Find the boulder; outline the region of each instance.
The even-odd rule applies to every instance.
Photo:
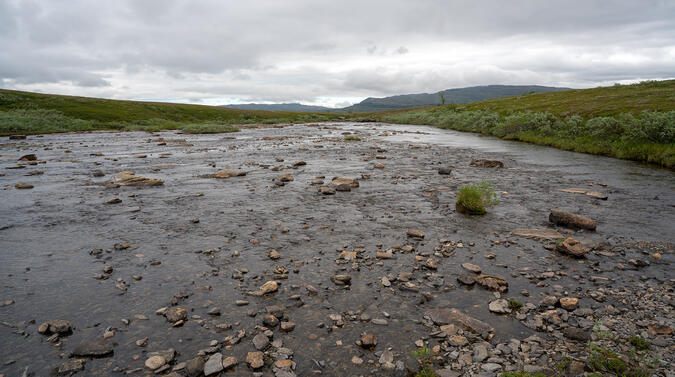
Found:
[[[149,178],[140,176],[136,176],[132,171],[123,171],[115,175],[114,180],[115,183],[122,186],[152,186],[163,185],[164,181],[160,179]]]
[[[584,216],[572,213],[567,211],[557,210],[551,210],[549,217],[549,221],[554,224],[569,227],[591,230],[595,230],[597,226],[597,221]]]
[[[435,308],[427,311],[426,314],[436,325],[447,325],[452,324],[463,327],[465,329],[475,333],[481,334],[494,331],[494,329],[488,324],[470,316],[454,308]]]
[[[573,238],[569,237],[564,240],[556,245],[556,250],[558,252],[576,257],[582,257],[590,251],[590,249],[579,242]]]

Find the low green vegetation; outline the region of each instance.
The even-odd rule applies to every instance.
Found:
[[[629,343],[634,346],[637,350],[648,350],[652,347],[649,341],[645,339],[638,335],[633,335],[633,336],[629,338]]]
[[[361,141],[361,138],[357,136],[347,136],[343,139],[346,141]]]
[[[500,374],[499,376],[502,377],[548,377],[543,373],[530,373],[522,371],[517,371],[515,372],[505,372]]]
[[[523,305],[522,303],[514,299],[510,298],[509,300],[508,298],[508,305],[509,309],[513,310],[517,310],[524,306]]]
[[[480,183],[473,183],[460,187],[457,195],[456,206],[458,212],[473,215],[482,215],[487,213],[487,207],[495,206],[498,202],[497,195],[493,184],[489,182],[483,181]]]
[[[334,114],[282,112],[276,112],[233,109],[211,106],[132,101],[124,101],[79,97],[43,94],[0,89],[0,135],[49,133],[100,130],[139,130],[152,132],[171,129],[175,129],[190,133],[234,132],[239,129],[230,125],[318,122],[336,119],[340,115]]]
[[[427,124],[449,129],[487,134],[510,140],[517,140],[569,150],[653,163],[675,169],[675,80],[669,80],[601,88],[541,93],[483,101],[464,105],[453,105],[422,109],[384,113],[377,116],[380,121],[404,124]]]
[[[422,347],[417,350],[412,352],[414,357],[417,359],[419,365],[419,369],[414,375],[414,377],[435,377],[437,376],[434,372],[432,367],[433,365],[431,357],[431,350],[427,347]]]

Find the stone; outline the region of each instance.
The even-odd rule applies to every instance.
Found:
[[[464,285],[471,286],[475,284],[476,282],[475,277],[470,275],[460,275],[457,277],[457,281],[462,284]]]
[[[293,169],[294,168],[298,168],[298,167],[307,165],[308,164],[304,161],[298,161],[292,164]]]
[[[560,233],[552,229],[514,229],[511,233],[512,236],[517,236],[529,238],[538,238],[542,239],[555,240],[565,237]]]
[[[578,304],[578,298],[568,297],[562,297],[564,298],[560,298],[559,302],[561,307],[567,310],[574,310],[577,308]]]
[[[433,371],[437,377],[461,377],[462,373],[459,371],[453,370],[448,367],[446,367],[446,368],[438,370]]]
[[[290,182],[294,180],[294,179],[293,175],[289,173],[286,173],[284,174],[279,175],[274,179],[281,182]]]
[[[64,335],[72,333],[72,324],[68,321],[64,320],[60,320],[52,320],[42,323],[38,328],[38,333],[46,335],[55,334]]]
[[[584,330],[576,327],[566,327],[563,331],[563,335],[568,338],[571,339],[581,341],[588,341],[592,338],[590,332]]]
[[[256,349],[260,351],[260,350],[264,350],[269,344],[269,338],[265,335],[262,333],[258,333],[252,340],[253,343]]]
[[[486,359],[488,358],[488,351],[486,346],[482,344],[478,344],[473,347],[473,352],[472,359],[474,363],[482,362]]]
[[[386,168],[386,165],[382,163],[377,163],[373,166],[375,167],[373,168],[382,169]]]
[[[352,187],[351,185],[344,183],[342,184],[334,185],[335,189],[335,191],[346,192],[347,192],[351,191]]]
[[[491,301],[489,304],[489,310],[494,313],[502,314],[506,314],[511,313],[511,311],[508,306],[508,301],[505,299],[496,299],[498,300]]]
[[[26,139],[26,135],[10,135],[9,138],[9,140],[24,140]]]
[[[426,313],[436,325],[445,325],[454,324],[462,327],[474,333],[481,334],[494,331],[494,330],[490,325],[468,315],[463,313],[456,309],[452,308],[435,308],[427,311]]]
[[[502,278],[496,276],[482,275],[478,275],[476,279],[477,284],[486,289],[493,291],[497,291],[504,294],[508,289],[508,282]]]
[[[496,160],[495,160],[482,159],[472,160],[469,166],[474,167],[495,168],[503,168],[504,166],[503,162]]]
[[[332,281],[337,285],[349,285],[351,281],[351,276],[346,274],[336,274],[331,277],[331,281]]]
[[[258,352],[248,352],[246,359],[247,364],[248,364],[251,369],[258,369],[264,366],[263,356],[262,352],[256,351]]]
[[[140,176],[136,176],[132,171],[123,171],[115,175],[114,180],[115,183],[122,186],[154,186],[163,185],[164,181],[160,179],[148,178]]]
[[[275,327],[279,322],[279,321],[276,316],[275,316],[271,314],[268,314],[263,317],[263,323],[268,327]]]
[[[545,296],[540,300],[539,305],[543,307],[553,306],[558,302],[558,298],[555,296]]]
[[[83,370],[86,362],[86,360],[82,359],[72,359],[67,361],[66,361],[59,366],[57,370],[57,375],[65,375],[69,376]]]
[[[223,170],[216,172],[213,177],[220,179],[224,179],[232,177],[236,177],[245,176],[247,175],[247,172],[242,170]]]
[[[494,363],[485,363],[481,365],[481,369],[488,372],[493,373],[502,369],[502,367],[500,364]]]
[[[178,306],[175,306],[168,309],[167,310],[164,314],[168,322],[173,323],[175,323],[182,320],[183,321],[187,319],[187,310],[183,308]]]
[[[597,221],[584,216],[572,213],[567,211],[557,210],[551,210],[549,217],[549,221],[554,224],[568,227],[591,230],[595,230],[597,226]]]
[[[281,258],[281,254],[276,250],[275,249],[271,249],[268,253],[268,257],[273,260],[276,260]]]
[[[557,190],[563,192],[567,193],[582,194],[598,199],[605,200],[609,199],[607,195],[603,193],[598,191],[585,189],[581,188],[567,188],[563,189]]]
[[[280,327],[281,330],[287,332],[293,331],[295,327],[295,323],[291,322],[281,322]]]
[[[20,159],[19,157],[19,161],[36,161],[37,159],[37,158],[36,154],[26,154],[28,155],[23,155]]]
[[[371,349],[375,347],[377,344],[377,340],[375,335],[370,333],[362,336],[360,340],[361,346],[362,347],[367,349]]]
[[[481,273],[481,268],[478,266],[474,264],[470,263],[463,263],[461,266],[465,269],[469,271],[474,273],[479,274]]]
[[[278,283],[273,280],[265,282],[261,287],[260,287],[258,291],[260,295],[277,292],[278,288]]]
[[[237,365],[238,363],[237,357],[229,356],[223,359],[222,364],[223,369],[226,370],[231,368]]]
[[[185,367],[186,372],[188,377],[196,377],[202,375],[204,370],[205,360],[201,357],[197,357],[187,361]]]
[[[211,355],[204,365],[204,375],[207,376],[215,374],[223,370],[224,369],[223,365],[222,354],[220,353],[216,353]]]
[[[346,177],[335,177],[337,178],[333,178],[331,182],[333,186],[337,186],[342,184],[346,184],[350,186],[352,188],[357,188],[359,187],[359,183],[357,179]]]
[[[25,183],[18,183],[13,186],[17,189],[33,189],[34,187],[33,185]]]
[[[582,257],[590,251],[590,249],[571,237],[568,237],[561,242],[557,244],[555,250],[561,253],[575,257],[579,258]]]
[[[320,188],[319,186],[318,192],[324,195],[333,195],[337,192],[335,190],[329,187],[325,186],[321,186]]]
[[[441,175],[451,175],[452,171],[453,170],[449,167],[442,167],[438,169],[438,174]]]
[[[415,229],[409,229],[405,232],[408,237],[422,239],[426,236],[425,235],[424,231]]]
[[[448,343],[453,346],[457,347],[461,347],[467,345],[469,340],[465,337],[460,335],[456,335],[448,338]]]
[[[113,348],[112,344],[104,340],[100,340],[96,341],[80,343],[71,353],[73,356],[88,357],[100,357],[108,355],[113,353]]]
[[[156,355],[148,358],[145,362],[145,367],[151,370],[155,370],[161,367],[165,364],[166,364],[166,360],[162,356]]]

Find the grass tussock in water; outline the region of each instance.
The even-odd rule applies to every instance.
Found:
[[[494,185],[489,182],[483,181],[480,183],[473,183],[460,187],[457,196],[456,207],[459,212],[472,215],[482,215],[487,213],[487,207],[495,206],[498,202],[497,195],[494,188]]]
[[[561,149],[653,163],[675,169],[675,110],[663,111],[644,110],[639,112],[617,112],[611,115],[584,117],[594,113],[585,112],[581,114],[563,113],[556,107],[543,111],[522,110],[515,96],[509,100],[519,105],[504,111],[508,99],[501,99],[498,107],[492,108],[486,105],[473,104],[462,106],[454,105],[386,114],[380,117],[380,121],[403,124],[426,124],[454,130],[473,132],[496,136],[508,140],[515,140],[551,146]],[[557,98],[567,92],[536,94],[536,96],[545,96],[555,94]],[[670,92],[675,99],[675,81],[672,81]]]

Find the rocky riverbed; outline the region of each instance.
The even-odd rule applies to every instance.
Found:
[[[675,371],[674,312],[675,173],[628,162],[423,127],[339,123],[248,128],[234,134],[186,135],[176,133],[104,132],[3,138],[0,144],[0,277],[0,376],[92,375],[249,376],[409,376],[426,366],[440,376],[494,376],[507,370],[573,376],[613,368],[597,360],[612,360],[611,350],[629,369],[671,377]],[[456,191],[464,184],[485,180],[495,183],[500,203],[483,216],[462,215],[455,208]]]

